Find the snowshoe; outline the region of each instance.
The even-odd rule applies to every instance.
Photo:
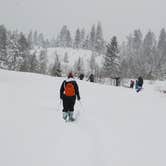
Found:
[[[71,122],[75,121],[76,120],[72,117],[70,117],[69,120]]]

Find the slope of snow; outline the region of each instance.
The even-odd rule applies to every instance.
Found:
[[[93,55],[92,51],[88,50],[79,49],[67,48],[48,48],[47,52],[48,54],[48,63],[50,64],[54,64],[55,59],[56,55],[57,54],[60,60],[62,67],[62,69],[63,71],[65,67],[66,69],[66,71],[71,70],[73,70],[74,64],[77,63],[77,62],[80,57],[83,62],[83,68],[86,74],[87,73],[91,71],[89,64],[92,55]],[[103,56],[97,56],[96,54],[95,62],[101,67],[103,63]],[[65,63],[64,60],[65,55],[69,56],[68,57],[68,63]]]
[[[166,136],[165,129],[166,123],[165,119],[166,115],[166,96],[156,91],[155,84],[151,84],[147,81],[143,89],[140,93],[136,93],[135,90],[119,87],[115,87],[90,83],[83,81],[78,81],[81,97],[81,103],[77,102],[75,108],[75,115],[80,115],[75,123],[65,123],[62,119],[61,106],[59,98],[59,88],[64,78],[56,78],[35,74],[11,72],[0,70],[0,134],[0,165],[5,166],[96,166],[162,166],[166,165],[165,155],[166,153]]]

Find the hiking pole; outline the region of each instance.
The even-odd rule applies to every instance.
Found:
[[[80,105],[83,111],[85,112],[85,110],[81,101],[79,100]]]
[[[61,98],[57,108],[57,112],[59,112],[60,108],[60,107],[62,103]]]
[[[78,107],[77,110],[75,114],[75,119],[78,119],[80,116],[81,110],[80,112],[81,107],[79,105],[79,109]],[[80,100],[78,100],[80,104],[81,106]]]

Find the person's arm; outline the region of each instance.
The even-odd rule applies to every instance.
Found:
[[[64,94],[64,87],[65,81],[64,81],[61,86],[60,91],[60,99],[63,99],[63,94],[64,96],[63,92]]]
[[[77,82],[75,82],[75,87],[77,99],[80,100],[80,96],[79,89]]]

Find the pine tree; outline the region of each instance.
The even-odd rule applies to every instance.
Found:
[[[120,59],[118,54],[119,52],[117,40],[116,36],[114,36],[111,40],[111,42],[107,44],[109,45],[105,46],[107,47],[107,51],[105,57],[103,69],[104,69],[104,75],[109,77],[112,78],[119,77],[120,75]]]
[[[144,47],[144,52],[145,56],[150,56],[151,52],[153,48],[156,44],[156,41],[155,36],[153,32],[149,31],[145,36],[143,45]]]
[[[95,41],[96,39],[95,44],[95,50],[100,53],[104,52],[104,41],[103,36],[102,27],[100,22],[98,22],[96,32],[96,36]]]
[[[60,33],[61,34],[57,36],[56,42],[56,46],[65,47],[72,47],[72,41],[71,34],[66,25],[64,25],[61,30]]]
[[[140,54],[141,49],[142,45],[142,34],[140,30],[135,30],[134,33],[133,42],[132,47],[133,45],[133,49],[135,53],[136,54],[138,54],[136,55]]]
[[[91,29],[90,36],[90,48],[93,52],[95,50],[95,46],[96,36],[96,32],[95,25],[93,25]]]
[[[28,35],[27,40],[30,50],[31,49],[33,48],[33,32],[31,30]]]
[[[78,48],[76,49],[80,48],[81,42],[81,34],[79,29],[76,30],[75,39],[74,48]]]
[[[36,30],[33,35],[33,44],[34,46],[38,46],[38,34],[37,30]]]
[[[0,68],[6,68],[6,59],[7,57],[6,58],[7,54],[7,32],[6,28],[2,25],[0,25]]]
[[[82,29],[80,33],[80,41],[81,39],[80,46],[82,48],[84,48],[85,36],[85,29]]]
[[[24,34],[22,33],[21,33],[18,41],[19,47],[19,51],[20,55],[23,59],[23,63],[21,65],[20,69],[21,71],[25,71],[28,72],[30,68],[29,63],[30,57],[31,59],[30,54],[29,45],[27,40]]]
[[[166,49],[166,32],[164,28],[162,28],[160,32],[158,44],[157,48],[160,50],[165,51]]]
[[[66,39],[66,47],[72,47],[72,40],[71,35],[69,30],[67,30]]]
[[[14,70],[19,71],[20,69],[20,67],[23,61],[23,58],[20,53],[19,49],[19,45],[17,41],[17,34],[8,33],[7,38],[7,62],[6,60],[7,64],[9,70]]]
[[[29,72],[38,73],[39,71],[39,63],[36,57],[36,52],[33,53],[33,54],[29,56]]]
[[[74,66],[75,74],[76,72],[79,76],[81,73],[84,73],[84,65],[83,60],[80,56],[76,62],[75,62]]]
[[[66,25],[64,25],[61,30],[60,33],[59,39],[59,43],[60,47],[66,47],[67,43],[67,40],[68,30]]]
[[[121,67],[122,75],[120,76],[127,77],[136,77],[141,74],[142,76],[143,71],[142,69],[144,65],[143,64],[141,61],[143,60],[143,43],[142,34],[140,30],[134,30],[133,34],[131,34],[128,36],[127,37],[127,43],[123,42],[123,44],[121,46],[120,57],[122,57],[123,58],[121,62]]]
[[[90,69],[92,74],[93,73],[95,72],[96,64],[95,57],[95,53],[93,51],[89,62]]]
[[[90,49],[90,41],[89,36],[88,34],[83,42],[82,47],[82,48],[86,49]]]
[[[44,49],[40,51],[39,58],[39,73],[44,74],[46,74],[47,70],[47,51],[48,50]]]
[[[29,50],[29,44],[24,34],[22,32],[19,37],[18,43],[19,45],[19,49],[22,54],[23,54],[27,51]]]
[[[156,66],[157,65],[156,69],[159,71],[157,72],[161,74],[160,75],[158,74],[159,76],[157,77],[162,78],[165,76],[166,76],[166,32],[164,28],[162,28],[160,32],[159,39],[157,47],[157,53],[158,55],[156,60],[157,62]]]
[[[51,70],[51,75],[54,76],[60,77],[62,72],[61,68],[61,64],[58,56],[56,52],[56,56],[54,64]]]
[[[149,31],[145,36],[143,46],[143,55],[140,60],[140,63],[142,67],[141,66],[142,71],[138,72],[141,73],[141,72],[143,73],[145,78],[149,79],[153,78],[153,73],[155,69],[153,68],[155,68],[154,64],[154,60],[156,55],[154,54],[156,47],[156,41],[155,36],[153,32]]]

